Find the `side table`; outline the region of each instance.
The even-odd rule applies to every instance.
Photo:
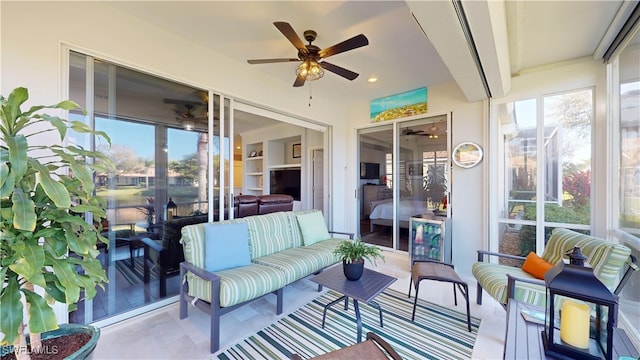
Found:
[[[347,280],[343,273],[342,265],[340,264],[330,268],[311,278],[311,281],[343,294],[344,296],[326,305],[324,309],[322,327],[324,327],[326,312],[328,308],[344,299],[344,309],[348,310],[348,299],[350,296],[353,300],[357,327],[357,343],[361,342],[362,334],[362,322],[359,309],[359,301],[370,305],[379,310],[380,322],[380,326],[383,327],[382,314],[382,308],[373,299],[383,291],[391,284],[397,280],[396,278],[365,268],[362,277],[356,281]]]
[[[507,307],[507,321],[505,345],[503,355],[504,359],[554,359],[553,357],[545,356],[543,343],[541,334],[545,324],[531,321],[526,321],[521,314],[523,310],[532,313],[544,314],[544,309],[532,305],[509,299]],[[614,336],[613,359],[618,359],[623,356],[638,358],[639,354],[623,330],[619,328],[614,328]]]

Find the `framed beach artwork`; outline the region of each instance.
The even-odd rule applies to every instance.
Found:
[[[422,114],[427,112],[427,87],[421,88],[398,94],[373,100],[371,101],[370,110],[370,122],[379,122]]]

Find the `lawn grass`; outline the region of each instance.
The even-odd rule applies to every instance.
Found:
[[[97,190],[96,195],[103,198],[108,199],[112,196],[116,203],[116,207],[127,206],[142,206],[148,204],[147,198],[155,198],[155,187],[121,186],[114,189],[101,188]],[[184,186],[169,186],[169,193],[173,200],[178,203],[185,202],[192,202],[197,201],[198,191],[198,187]]]

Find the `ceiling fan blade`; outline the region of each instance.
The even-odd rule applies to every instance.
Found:
[[[300,60],[301,59],[293,58],[277,58],[275,59],[258,59],[248,60],[246,61],[250,64],[262,64],[269,63],[288,62],[299,62]]]
[[[293,87],[300,87],[304,85],[306,78],[307,77],[301,76],[297,76],[295,81],[294,82]]]
[[[308,54],[308,51],[305,45],[300,38],[296,33],[289,23],[285,22],[275,22],[273,23],[284,36],[303,54]]]
[[[341,67],[327,62],[320,62],[319,65],[323,68],[349,80],[353,80],[357,78],[359,74]]]
[[[167,104],[182,105],[201,106],[204,104],[201,102],[187,100],[173,99],[166,98],[162,100],[164,101],[163,102]]]
[[[319,56],[322,58],[326,58],[333,55],[361,47],[369,44],[368,40],[364,34],[360,34],[342,42],[319,51]]]

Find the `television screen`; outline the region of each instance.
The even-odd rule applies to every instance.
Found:
[[[379,163],[375,163],[361,162],[360,169],[360,179],[378,179],[379,177]]]
[[[286,194],[292,196],[295,200],[300,201],[301,193],[301,174],[300,169],[276,169],[270,171],[270,194]]]

